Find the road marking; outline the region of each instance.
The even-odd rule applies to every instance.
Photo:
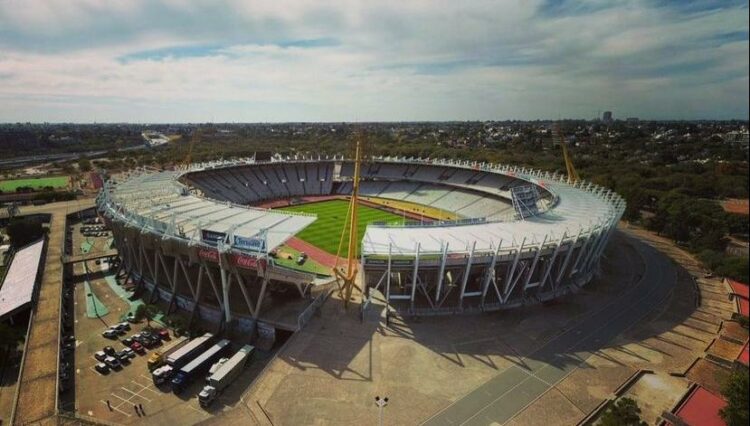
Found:
[[[114,393],[111,393],[111,395],[123,401],[123,403],[131,403],[132,396],[127,399],[124,398]]]
[[[130,380],[134,383],[138,385],[143,387],[143,389],[148,390],[157,395],[161,395],[163,394],[152,389],[150,385],[144,385],[139,382],[138,382],[134,380]]]
[[[121,403],[118,405],[114,405],[110,403],[109,406],[106,401],[102,400],[100,400],[104,405],[110,407],[114,410],[115,410],[128,417],[131,417],[132,415],[120,409],[119,407],[123,405],[125,403]],[[93,416],[93,413],[90,411],[88,411],[89,416]]]
[[[134,396],[141,398],[147,401],[147,402],[151,402],[152,400],[141,395],[140,396],[140,392],[144,389],[139,390],[138,392],[134,392],[131,390],[127,388],[123,387],[120,388]]]

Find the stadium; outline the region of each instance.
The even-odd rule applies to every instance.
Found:
[[[612,191],[583,181],[570,182],[563,176],[513,166],[445,160],[382,157],[366,159],[360,166],[358,248],[359,282],[363,289],[361,309],[367,309],[376,289],[388,303],[388,309],[407,315],[430,315],[493,311],[549,301],[580,289],[596,274],[602,253],[624,210],[624,200]],[[342,252],[337,250],[355,171],[355,162],[344,158],[306,159],[275,157],[263,162],[252,159],[195,164],[177,171],[136,171],[123,178],[106,182],[97,200],[98,209],[111,227],[121,260],[119,274],[126,274],[141,286],[145,300],[160,301],[190,314],[219,323],[232,321],[239,327],[298,330],[336,284],[329,271]],[[304,250],[314,268],[305,267]]]

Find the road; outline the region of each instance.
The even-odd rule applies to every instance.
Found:
[[[516,365],[510,367],[431,417],[424,424],[432,426],[461,424],[472,425],[504,424],[576,369],[598,350],[664,302],[677,282],[677,272],[670,259],[652,247],[631,237],[625,237],[631,242],[644,261],[645,267],[644,273],[640,280],[620,297],[587,317],[573,327],[566,330],[523,360],[522,366]]]
[[[19,215],[44,213],[51,214],[50,229],[43,274],[40,286],[37,304],[32,309],[31,321],[25,345],[12,420],[12,424],[26,424],[46,419],[56,414],[58,357],[60,334],[59,329],[61,309],[63,236],[65,231],[65,218],[68,213],[88,208],[93,206],[93,199],[80,200],[36,206],[22,207]]]

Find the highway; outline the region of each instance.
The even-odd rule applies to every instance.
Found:
[[[677,281],[677,271],[669,258],[649,245],[620,233],[621,237],[631,243],[644,261],[645,269],[641,279],[614,301],[591,314],[572,327],[564,331],[535,352],[524,358],[520,364],[512,366],[426,420],[424,424],[432,426],[445,425],[475,425],[504,424],[576,369],[599,349],[604,347],[618,335],[665,302]]]

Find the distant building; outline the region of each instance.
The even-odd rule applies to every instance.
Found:
[[[724,141],[728,143],[737,144],[743,147],[747,147],[750,143],[750,133],[746,131],[731,131],[724,134],[723,137]]]
[[[604,111],[602,115],[602,120],[603,122],[608,124],[612,123],[613,120],[611,111]]]
[[[637,117],[628,117],[626,120],[627,123],[630,124],[638,124],[639,122],[639,118]]]

